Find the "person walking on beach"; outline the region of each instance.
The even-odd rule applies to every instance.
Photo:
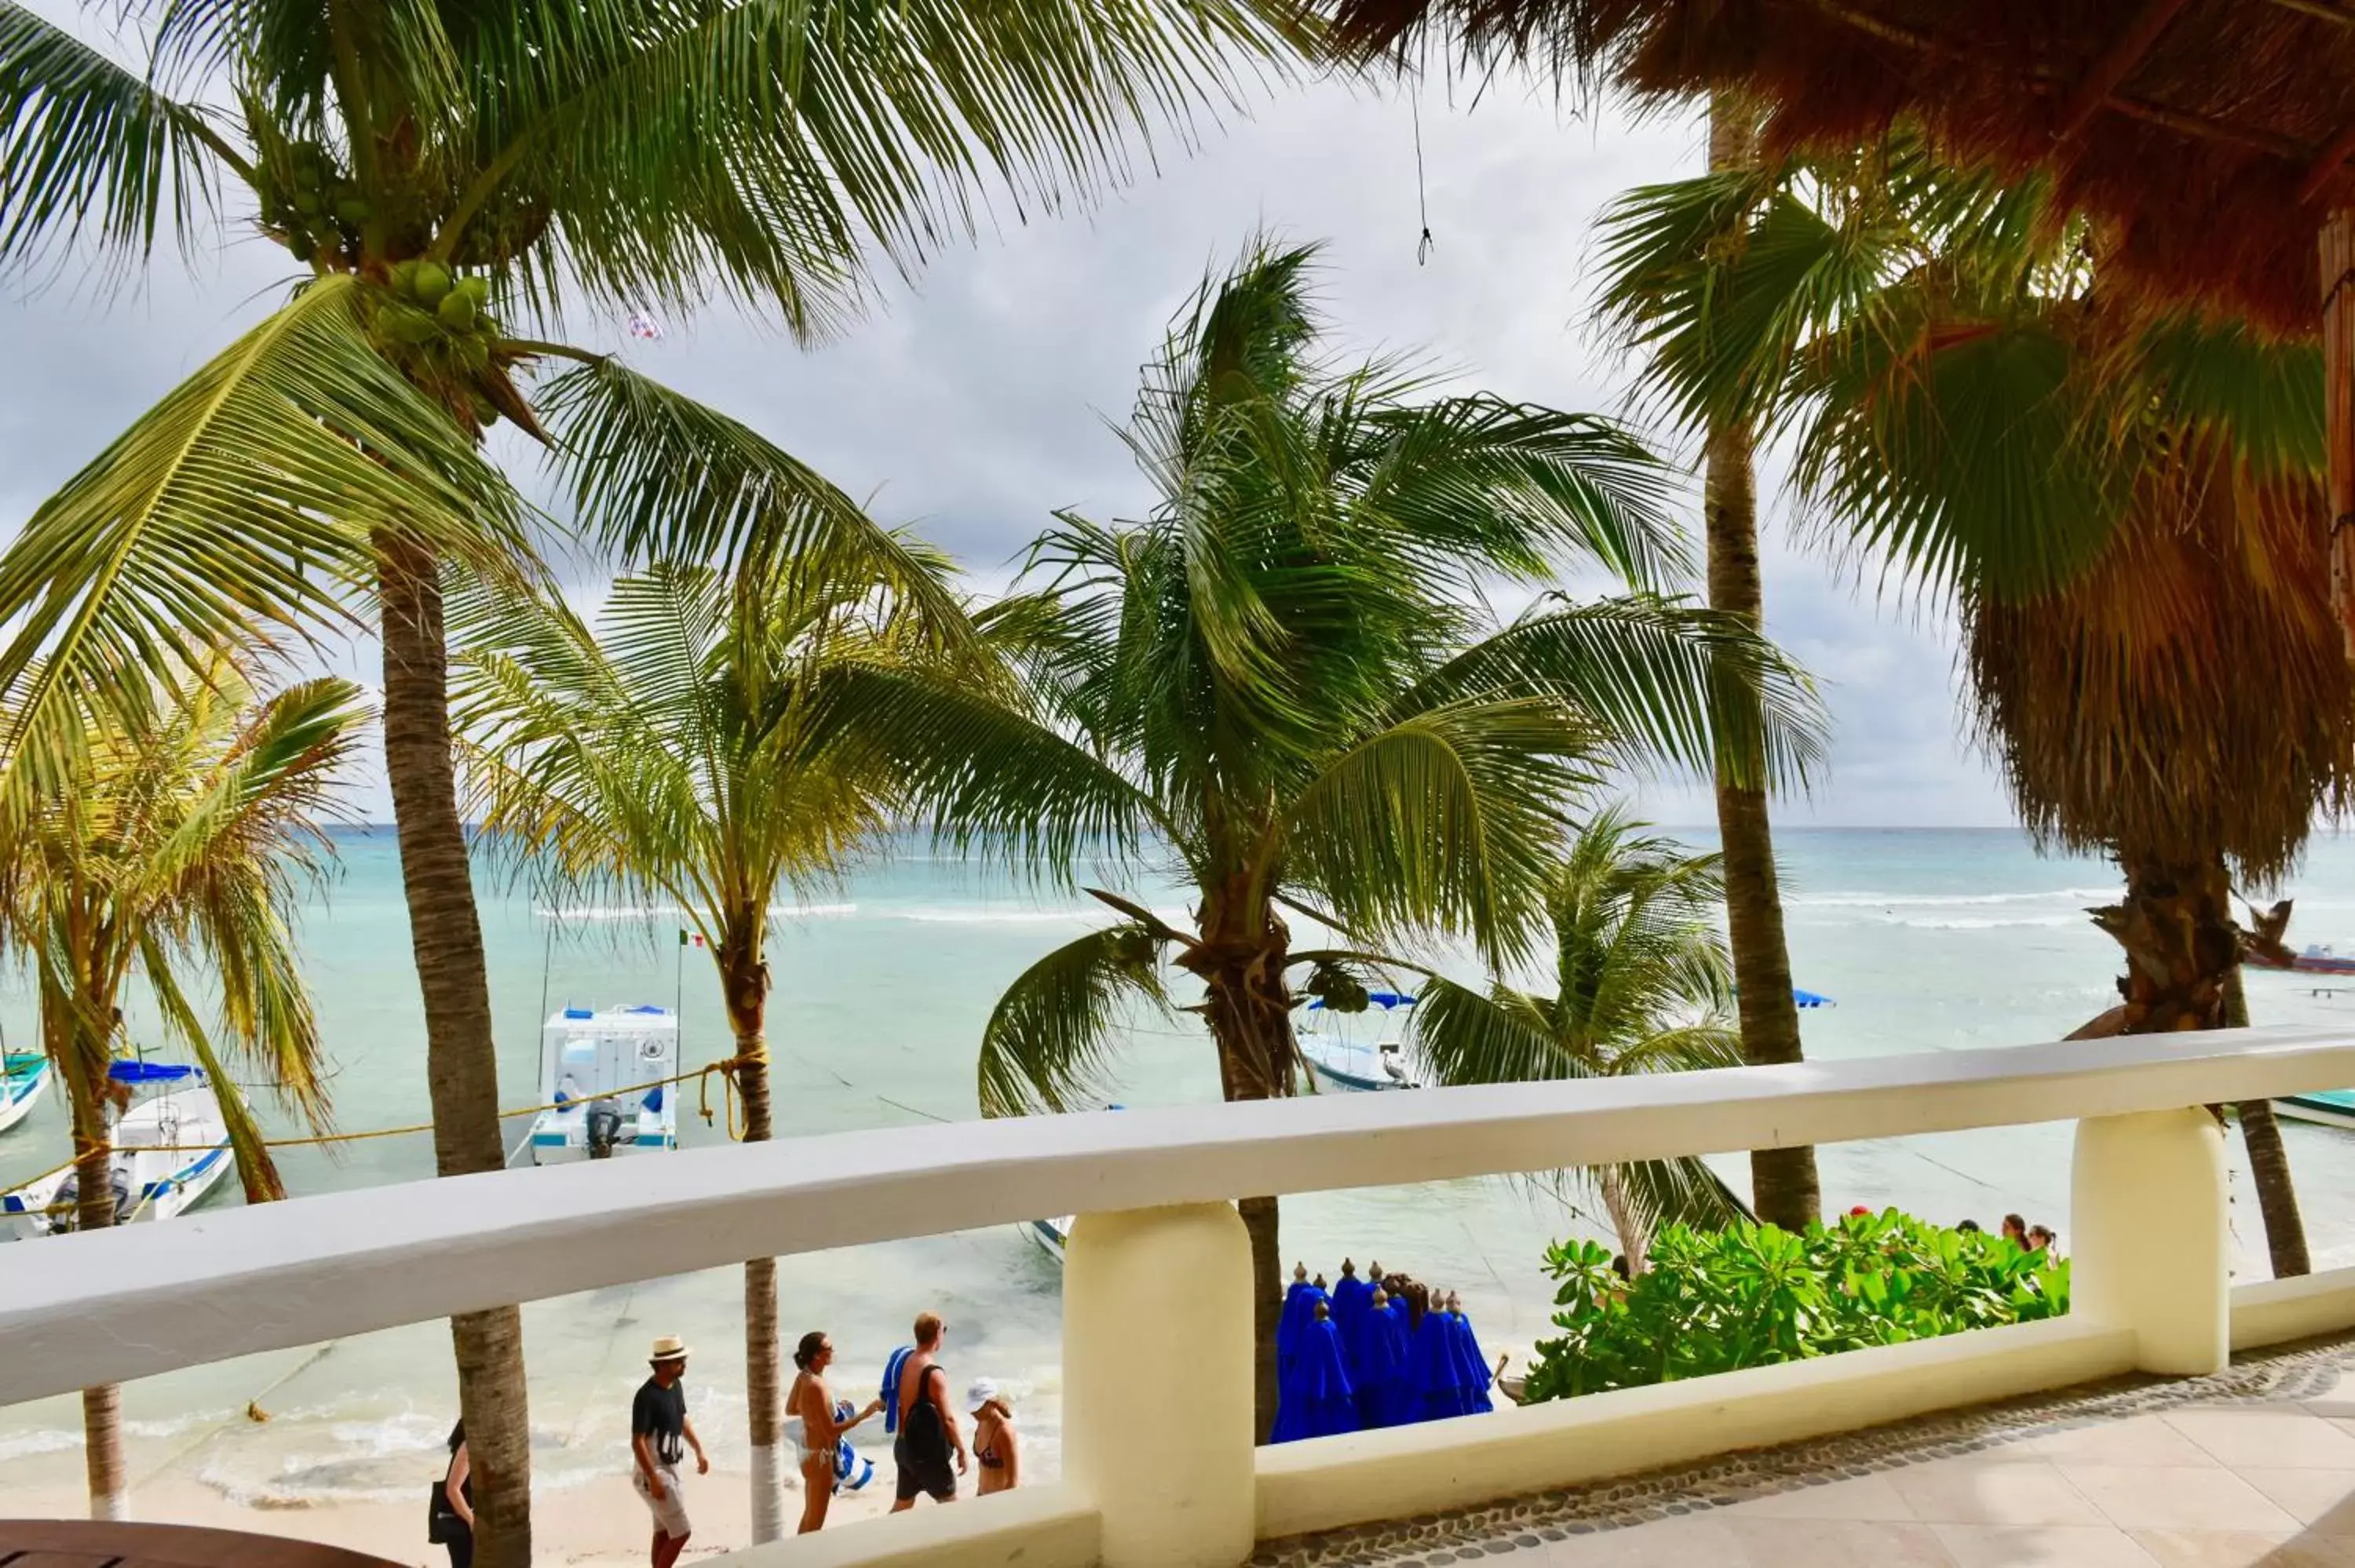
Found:
[[[976,1379],[968,1392],[966,1404],[975,1421],[972,1453],[980,1468],[976,1494],[986,1496],[1016,1489],[1020,1479],[1019,1439],[1013,1425],[1012,1396],[1002,1393],[993,1380],[986,1377]]]
[[[967,1453],[948,1391],[947,1374],[936,1359],[946,1328],[939,1315],[927,1311],[914,1320],[915,1351],[906,1359],[898,1381],[899,1420],[893,1452],[898,1473],[894,1512],[909,1510],[920,1494],[943,1503],[956,1500],[957,1477],[968,1468]],[[951,1449],[954,1451],[955,1471],[950,1469]]]
[[[709,1460],[687,1413],[682,1381],[688,1353],[687,1345],[676,1336],[664,1336],[655,1340],[649,1357],[651,1375],[638,1390],[634,1402],[631,1429],[634,1487],[653,1515],[655,1529],[652,1546],[652,1568],[674,1568],[691,1532],[677,1470],[687,1446],[695,1451],[698,1475],[709,1474]]]
[[[429,1541],[446,1546],[452,1568],[472,1568],[474,1513],[471,1490],[470,1462],[463,1421],[454,1425],[448,1440],[450,1456],[430,1524]]]
[[[850,1420],[839,1420],[837,1404],[824,1375],[833,1361],[834,1347],[825,1331],[812,1330],[802,1337],[793,1358],[799,1372],[785,1402],[784,1434],[793,1441],[805,1494],[804,1510],[796,1533],[811,1533],[824,1527],[838,1473],[838,1457],[842,1436],[885,1407],[879,1396]]]

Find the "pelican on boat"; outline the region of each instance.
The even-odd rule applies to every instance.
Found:
[[[679,1031],[677,1012],[656,1005],[636,1005],[602,1009],[568,1006],[548,1019],[542,1033],[541,1100],[549,1107],[536,1117],[527,1142],[534,1165],[544,1165],[672,1150],[677,1145],[675,1085],[661,1083],[678,1074]]]
[[[112,1118],[111,1177],[117,1224],[171,1219],[200,1202],[233,1167],[227,1126],[214,1086],[200,1067],[123,1059],[111,1065],[108,1078],[134,1091],[148,1091]],[[0,1194],[0,1239],[18,1240],[74,1230],[79,1194],[79,1172],[69,1167]]]
[[[46,1054],[10,1053],[0,1056],[0,1131],[5,1131],[23,1119],[39,1098],[48,1083],[51,1067]]]

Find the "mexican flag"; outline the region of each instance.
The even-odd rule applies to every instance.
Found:
[[[681,927],[678,933],[679,947],[684,948],[708,948],[708,943],[702,935]]]

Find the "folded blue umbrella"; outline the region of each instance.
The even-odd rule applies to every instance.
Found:
[[[1345,1263],[1344,1271],[1330,1288],[1330,1308],[1332,1319],[1340,1330],[1346,1351],[1351,1353],[1354,1372],[1354,1338],[1357,1324],[1369,1308],[1374,1287],[1368,1280],[1358,1277]]]
[[[1363,1427],[1375,1428],[1411,1424],[1419,1418],[1420,1408],[1412,1383],[1408,1314],[1404,1302],[1390,1301],[1378,1308],[1369,1304],[1348,1339],[1351,1372],[1358,1412]]]
[[[1295,1338],[1294,1351],[1279,1376],[1277,1411],[1269,1441],[1281,1443],[1357,1431],[1360,1425],[1338,1330],[1328,1317],[1313,1318]]]
[[[1320,1303],[1328,1304],[1327,1292],[1306,1281],[1298,1279],[1288,1287],[1276,1333],[1276,1345],[1279,1371],[1289,1361],[1307,1324],[1314,1320],[1315,1308]]]
[[[1460,1309],[1451,1308],[1447,1315],[1452,1321],[1452,1336],[1463,1381],[1465,1414],[1490,1413],[1494,1407],[1489,1392],[1494,1381],[1494,1375],[1466,1316]]]
[[[1413,1334],[1411,1361],[1412,1384],[1421,1420],[1443,1419],[1470,1413],[1463,1365],[1451,1315],[1436,1307],[1427,1310]]]

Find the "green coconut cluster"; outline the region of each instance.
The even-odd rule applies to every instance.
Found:
[[[480,274],[461,275],[433,260],[421,258],[400,261],[389,269],[387,297],[376,313],[376,327],[382,340],[427,380],[453,387],[476,387],[491,366],[500,327],[486,308],[490,281]],[[477,392],[473,394],[478,423],[495,421],[497,411]]]
[[[360,230],[372,215],[371,207],[357,184],[350,180],[325,147],[314,142],[286,143],[282,157],[264,160],[260,171],[261,216],[264,225],[281,235],[291,252],[307,261],[326,250],[357,253]]]

